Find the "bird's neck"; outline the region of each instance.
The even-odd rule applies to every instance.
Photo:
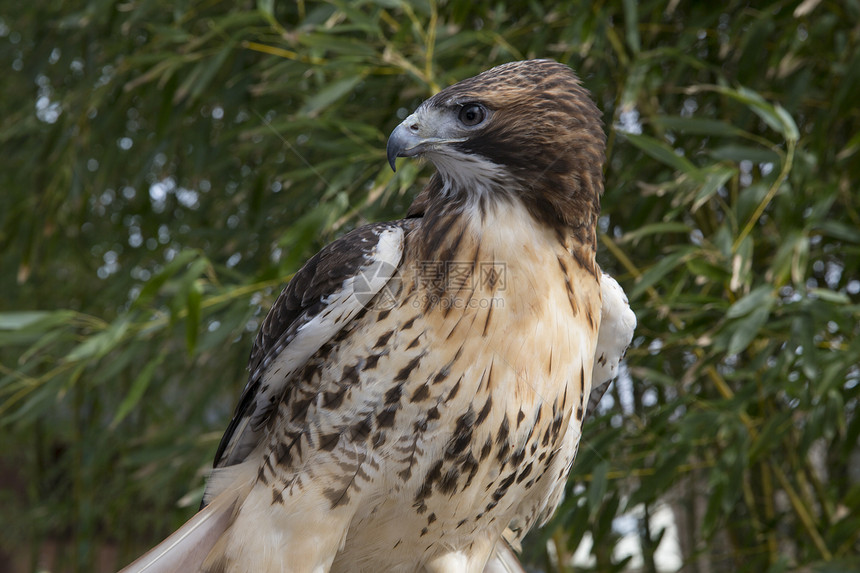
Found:
[[[600,199],[603,189],[602,173],[598,170],[580,170],[564,173],[542,173],[535,179],[502,170],[488,171],[487,166],[479,162],[472,168],[461,170],[440,168],[410,207],[408,215],[424,217],[426,229],[443,229],[492,226],[499,224],[512,209],[521,208],[531,216],[530,224],[551,229],[560,242],[568,247],[571,252],[581,252],[585,258],[593,258],[596,248],[596,231],[600,210]],[[435,241],[427,241],[435,247]]]
[[[459,201],[449,198],[447,202],[429,200],[423,213],[422,221],[415,238],[416,258],[430,266],[448,265],[464,269],[471,266],[476,273],[479,267],[498,264],[514,269],[524,258],[535,257],[540,252],[545,251],[572,257],[586,272],[596,276],[596,213],[593,220],[584,220],[578,225],[549,224],[536,218],[533,210],[516,195],[489,194],[463,198]]]

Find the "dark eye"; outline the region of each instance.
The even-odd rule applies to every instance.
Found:
[[[486,116],[486,111],[484,107],[478,104],[465,104],[460,110],[458,118],[460,122],[466,126],[475,126],[483,122]]]

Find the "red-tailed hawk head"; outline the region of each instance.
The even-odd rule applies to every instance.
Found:
[[[388,158],[393,168],[396,157],[425,156],[439,170],[412,209],[424,210],[433,200],[443,200],[448,204],[519,199],[539,222],[569,229],[593,229],[599,212],[605,142],[599,111],[569,66],[549,60],[530,60],[502,65],[446,88],[425,102],[393,131],[388,142]],[[583,237],[588,244],[593,237]]]

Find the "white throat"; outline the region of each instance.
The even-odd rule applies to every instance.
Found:
[[[456,156],[436,152],[427,154],[437,169],[443,184],[441,192],[442,196],[449,196],[454,192],[465,194],[468,202],[473,203],[483,202],[492,194],[509,194],[512,189],[516,187],[513,179],[505,168],[481,156],[460,154]]]

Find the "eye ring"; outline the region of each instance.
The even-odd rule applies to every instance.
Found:
[[[488,114],[485,107],[476,103],[470,103],[462,106],[460,109],[458,116],[458,120],[464,125],[468,127],[473,127],[482,123]]]

